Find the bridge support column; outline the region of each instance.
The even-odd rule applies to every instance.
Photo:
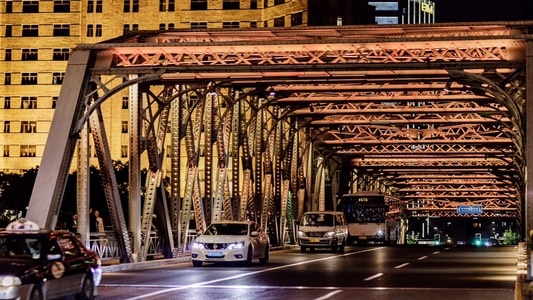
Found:
[[[526,145],[525,150],[526,162],[526,166],[525,201],[525,231],[527,247],[529,252],[528,267],[528,272],[527,276],[529,280],[531,280],[533,271],[532,260],[533,252],[531,248],[533,237],[533,180],[528,180],[533,178],[533,130],[526,130]],[[533,91],[533,41],[528,41],[526,51],[526,91]],[[526,93],[526,109],[525,128],[533,128],[533,93]]]

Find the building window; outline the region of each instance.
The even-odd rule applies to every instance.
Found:
[[[37,0],[23,0],[22,3],[22,12],[25,13],[38,13],[39,11],[39,1]]]
[[[131,8],[130,1],[132,0],[124,0],[123,8],[123,12],[130,12]]]
[[[11,107],[11,98],[10,96],[6,96],[4,99],[4,109],[10,109]]]
[[[225,10],[240,9],[240,0],[223,0],[223,9]]]
[[[264,0],[263,3],[264,1],[264,8],[268,8],[268,0]]]
[[[58,98],[59,97],[55,96],[53,97],[52,98],[52,107],[50,108],[55,109],[57,105]]]
[[[175,0],[159,0],[159,11],[161,12],[163,12],[170,11],[168,12],[175,11]],[[167,3],[168,1],[168,5]]]
[[[5,55],[4,60],[7,61],[11,61],[12,59],[12,49],[5,49]]]
[[[191,0],[191,10],[207,10],[207,0]]]
[[[24,61],[37,61],[38,59],[38,49],[22,49],[22,55],[21,59]]]
[[[68,61],[70,52],[69,48],[55,48],[57,49],[53,49],[53,60],[56,61]]]
[[[54,0],[54,12],[70,12],[70,0]]]
[[[132,31],[138,31],[139,29],[139,25],[137,24],[132,24]]]
[[[53,31],[53,35],[56,36],[69,36],[70,34],[70,25],[68,24],[54,24]]]
[[[10,121],[4,121],[4,127],[3,132],[6,133],[10,133]]]
[[[102,13],[103,11],[103,0],[97,0],[96,3],[96,13]]]
[[[130,25],[128,24],[124,24],[123,27],[123,35],[128,34],[126,33],[130,32]]]
[[[124,158],[128,157],[128,146],[126,145],[122,145],[121,148],[121,157]]]
[[[87,27],[87,32],[86,36],[89,37],[95,36],[94,35],[94,26],[92,24],[88,24]]]
[[[301,25],[303,22],[303,14],[302,12],[298,12],[291,15],[291,26]]]
[[[12,37],[12,25],[6,25],[5,28],[5,37]]]
[[[97,37],[102,37],[102,24],[96,24],[95,35]]]
[[[21,145],[20,148],[20,156],[23,157],[35,157],[36,155],[36,146],[34,145]]]
[[[257,21],[251,21],[250,24],[251,29],[252,28],[256,28],[257,26]]]
[[[4,82],[5,85],[10,85],[11,83],[11,73],[5,73],[5,77]]]
[[[257,9],[258,7],[257,0],[251,0],[250,3],[250,9]]]
[[[276,18],[274,20],[274,27],[284,27],[285,25],[285,23],[284,16]]]
[[[89,13],[93,13],[94,11],[94,0],[88,0],[87,3],[87,12]]]
[[[65,73],[63,72],[54,72],[53,75],[52,84],[62,84],[64,79]]]
[[[132,12],[139,12],[139,0],[132,0]]]
[[[165,30],[166,26],[166,24],[164,23],[160,23],[159,26],[159,30]]]
[[[191,22],[191,28],[207,28],[207,22]]]
[[[20,132],[23,133],[36,133],[36,122],[34,121],[21,121],[21,128]]]
[[[239,22],[223,22],[222,25],[223,28],[239,28]]]
[[[122,99],[122,109],[128,109],[129,105],[129,98],[127,96],[123,96]]]
[[[4,145],[3,150],[3,156],[5,157],[9,157],[10,155],[10,150],[9,145]]]
[[[168,29],[170,30],[175,29],[175,24],[173,23],[168,23]]]
[[[286,2],[283,0],[274,0],[274,5],[280,5]]]
[[[122,121],[122,133],[128,133],[128,121]]]
[[[22,73],[21,80],[21,84],[24,85],[32,85],[37,84],[37,73]]]
[[[26,96],[22,96],[24,97],[21,97],[21,109],[36,109],[37,107],[37,97],[33,96],[30,97]]]
[[[33,25],[23,25],[22,28],[22,36],[25,37],[37,37],[38,35],[38,28],[39,26],[35,24],[31,24]]]
[[[6,13],[12,13],[13,11],[12,9],[13,5],[12,7],[13,1],[11,0],[6,0]]]

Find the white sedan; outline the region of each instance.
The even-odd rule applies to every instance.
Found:
[[[197,237],[192,247],[191,259],[194,266],[198,267],[202,266],[203,262],[211,262],[215,263],[222,262],[243,262],[247,265],[250,265],[253,259],[258,259],[261,264],[269,263],[270,249],[269,237],[256,222],[250,221],[215,221],[205,231],[205,232]]]

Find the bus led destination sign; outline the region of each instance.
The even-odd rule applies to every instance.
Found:
[[[482,214],[483,212],[483,207],[481,206],[458,206],[457,209],[457,214],[471,214],[475,215]]]

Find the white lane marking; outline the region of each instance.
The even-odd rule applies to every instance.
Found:
[[[313,300],[323,300],[328,299],[333,296],[337,294],[342,292],[342,290],[337,290],[332,292],[331,292],[321,297],[316,298]]]
[[[396,269],[402,268],[410,264],[408,263],[404,263],[399,265],[394,267]]]
[[[380,277],[384,275],[383,273],[378,273],[374,275],[366,278],[365,277],[364,281],[369,281]]]
[[[429,256],[424,256],[417,258],[417,260],[422,260],[427,258]]]
[[[431,254],[439,254],[440,252],[441,251],[436,251]]]
[[[185,289],[190,288],[208,285],[215,283],[236,279],[258,274],[264,273],[272,271],[296,266],[303,265],[310,263],[332,259],[342,256],[347,256],[384,249],[382,246],[377,248],[372,248],[364,250],[338,255],[296,263],[271,268],[237,275],[198,283],[162,290],[130,298],[127,300],[136,300],[148,298],[159,295]]]

